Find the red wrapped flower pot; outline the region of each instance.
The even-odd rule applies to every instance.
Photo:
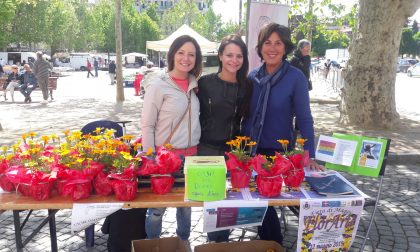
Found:
[[[29,197],[31,196],[31,186],[30,184],[20,183],[19,184],[15,184],[16,189],[20,194],[24,196]]]
[[[233,188],[245,188],[249,186],[249,184],[251,176],[251,171],[249,170],[236,169],[232,169],[231,171],[230,169],[231,183]]]
[[[107,196],[112,194],[113,193],[113,189],[111,181],[107,177],[108,175],[102,172],[99,172],[93,181],[93,186],[96,194],[103,196]]]
[[[299,187],[300,185],[303,181],[305,176],[304,171],[305,170],[299,169],[293,169],[289,171],[288,171],[285,177],[284,178],[284,182],[286,186],[291,187]]]
[[[15,190],[15,188],[14,184],[10,181],[6,175],[7,174],[0,174],[0,186],[3,190],[7,192],[11,192]]]
[[[51,196],[54,185],[54,182],[52,181],[49,181],[45,182],[41,182],[33,184],[30,187],[30,193],[33,199],[34,198],[36,200],[45,200],[50,198]]]
[[[265,197],[276,197],[280,195],[283,181],[282,177],[280,175],[269,177],[258,175],[256,181],[257,187],[260,194]]]
[[[114,192],[117,199],[123,201],[130,201],[135,199],[137,194],[137,182],[135,178],[130,178],[132,179],[116,179],[112,180],[112,187]]]
[[[71,196],[74,201],[81,199],[83,199],[89,197],[92,190],[92,184],[90,180],[84,179],[75,179],[71,180],[57,180],[57,191],[59,195],[64,196]]]
[[[159,194],[165,194],[169,192],[170,192],[175,180],[173,176],[169,174],[165,174],[163,175],[151,175],[151,188],[154,193]]]

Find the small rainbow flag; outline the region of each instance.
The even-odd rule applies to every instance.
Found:
[[[319,153],[331,156],[333,156],[336,145],[336,143],[323,140],[321,140],[319,145],[318,150]]]

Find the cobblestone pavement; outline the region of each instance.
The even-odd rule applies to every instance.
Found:
[[[87,79],[84,73],[73,73],[69,76],[60,78],[54,101],[45,106],[35,102],[42,99],[39,91],[34,92],[32,98],[34,102],[30,104],[23,104],[23,97],[15,91],[15,100],[22,102],[13,103],[0,101],[0,122],[3,128],[0,132],[0,145],[13,143],[23,132],[34,131],[45,134],[56,133],[66,129],[77,130],[90,121],[99,119],[122,120],[133,120],[127,126],[127,132],[136,135],[140,133],[140,114],[142,103],[140,98],[133,95],[133,89],[125,88],[126,101],[123,106],[115,106],[115,86],[108,85],[108,77],[104,72],[100,72],[100,77]],[[375,222],[370,234],[373,242],[367,244],[366,251],[420,251],[420,199],[419,195],[420,149],[420,132],[419,121],[412,117],[402,115],[402,122],[399,128],[390,132],[367,131],[370,135],[389,137],[393,139],[391,151],[393,155],[388,166],[384,182],[381,204],[375,216]],[[317,135],[322,134],[328,135],[332,132],[340,132],[355,133],[360,132],[357,128],[345,127],[337,125],[338,114],[335,96],[331,89],[320,82],[315,82],[311,96],[313,101],[312,108]],[[95,225],[95,248],[87,250],[84,243],[84,233],[70,234],[71,210],[61,210],[56,215],[58,243],[59,251],[106,251],[106,236],[100,232],[101,225]],[[13,216],[11,211],[0,213],[0,252],[15,251]],[[202,233],[202,221],[201,208],[193,208],[191,242],[193,247],[206,242],[206,235]],[[285,233],[284,246],[292,252],[295,248],[298,220],[290,211],[286,210],[287,223]],[[44,227],[41,231],[27,246],[23,251],[50,251],[50,243],[48,227]],[[377,179],[344,175],[365,193],[373,195],[376,187]],[[164,237],[175,235],[176,224],[174,208],[169,208],[164,219]],[[46,214],[46,210],[35,211],[25,226],[32,231]],[[367,225],[367,217],[363,216],[357,233],[362,235]],[[242,230],[236,228],[230,236],[230,240],[238,240],[242,234]],[[244,240],[254,239],[256,235],[251,229],[246,232]],[[356,251],[361,242],[357,238],[351,250]],[[374,207],[369,207],[365,213],[371,212]]]

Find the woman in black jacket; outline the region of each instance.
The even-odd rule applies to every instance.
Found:
[[[304,39],[303,39],[298,42],[297,49],[294,51],[293,56],[290,61],[291,65],[297,68],[303,72],[306,77],[308,81],[308,91],[312,90],[312,84],[310,78],[310,73],[311,57],[310,59],[311,44],[308,40]]]
[[[226,142],[234,138],[240,134],[240,127],[241,119],[248,113],[250,96],[252,92],[252,86],[247,77],[248,70],[249,66],[247,48],[239,35],[229,35],[222,39],[218,52],[219,62],[219,69],[217,73],[209,74],[200,78],[198,82],[198,96],[200,103],[200,113],[201,135],[200,142],[198,146],[198,155],[205,156],[223,156],[228,149]],[[228,240],[229,234],[229,230],[222,230],[208,233],[208,237],[210,241],[223,242]]]

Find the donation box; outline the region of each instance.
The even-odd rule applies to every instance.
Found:
[[[225,199],[226,193],[226,164],[223,156],[187,156],[185,159],[184,171],[185,175],[185,199],[197,201],[216,201]]]

